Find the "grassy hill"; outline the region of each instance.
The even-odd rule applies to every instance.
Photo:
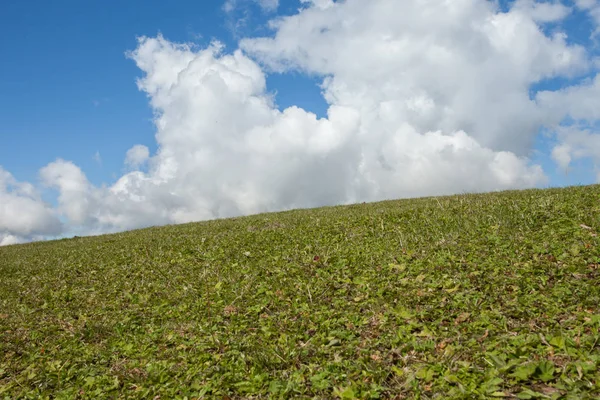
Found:
[[[600,398],[600,186],[431,198],[297,211],[141,230],[121,234],[38,243],[0,248],[0,398],[323,398],[552,398]]]

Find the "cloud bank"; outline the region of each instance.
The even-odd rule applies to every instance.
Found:
[[[599,88],[595,74],[596,62],[587,48],[571,43],[559,26],[573,9],[557,2],[516,1],[508,11],[502,11],[495,2],[476,0],[431,1],[405,0],[400,7],[396,0],[346,1],[306,0],[296,14],[271,20],[272,37],[244,38],[235,52],[227,52],[218,41],[205,48],[171,42],[161,36],[139,38],[138,47],[128,55],[144,73],[137,86],[147,94],[155,115],[157,151],[152,155],[146,146],[136,145],[127,152],[124,162],[129,171],[110,186],[93,186],[78,166],[60,159],[40,169],[41,184],[58,192],[58,207],[52,209],[41,201],[32,185],[15,182],[5,170],[0,181],[0,243],[5,244],[63,232],[97,233],[279,210],[395,198],[541,186],[548,181],[543,169],[530,161],[533,142],[542,128],[552,134],[556,144],[549,155],[564,169],[575,159],[587,157],[600,161],[600,148],[597,131]],[[326,119],[298,107],[280,109],[266,84],[266,74],[299,72],[322,78],[322,93],[328,104]],[[567,81],[583,76],[593,76],[579,83],[531,95],[531,86],[556,77]],[[593,12],[596,2],[580,0],[577,7]],[[555,29],[542,29],[552,23]]]

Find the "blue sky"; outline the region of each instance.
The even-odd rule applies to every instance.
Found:
[[[600,177],[600,77],[600,0],[525,0],[488,2],[473,0],[434,3],[390,0],[216,0],[194,1],[4,0],[0,10],[0,206],[0,245],[77,234],[89,234],[294,208],[428,195],[596,183]],[[219,53],[210,45],[216,40],[225,46]]]

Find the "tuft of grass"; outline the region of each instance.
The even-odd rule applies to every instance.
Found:
[[[583,399],[600,397],[600,186],[441,197],[296,211],[140,230],[120,234],[0,247],[0,398],[231,398],[388,398],[455,399],[472,398]]]

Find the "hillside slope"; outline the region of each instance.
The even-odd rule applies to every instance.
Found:
[[[13,398],[205,398],[474,398],[504,397],[535,398],[600,398],[600,185],[573,188],[431,198],[288,212],[141,230],[119,234],[4,247],[0,249],[0,397]]]

